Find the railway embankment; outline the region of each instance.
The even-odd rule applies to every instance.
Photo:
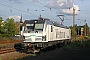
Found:
[[[30,54],[21,53],[17,52],[14,47],[14,45],[22,42],[22,40],[14,40],[6,39],[4,40],[0,40],[0,60],[14,60],[20,58],[22,58],[29,55]]]
[[[42,54],[34,56],[35,57],[28,56],[21,59],[17,59],[20,60],[51,60],[49,59],[56,60],[90,60],[90,40],[86,40],[88,41],[81,41],[83,42],[79,41],[73,42],[69,44],[65,45],[62,47],[61,48],[50,51],[48,51]]]
[[[85,40],[87,41],[76,41],[69,44],[65,44],[63,47],[58,47],[57,49],[57,46],[53,46],[55,47],[51,48],[51,51],[50,48],[47,48],[47,51],[43,52],[42,51],[39,55],[33,54],[29,54],[18,52],[16,51],[3,54],[0,54],[0,60],[8,60],[6,59],[11,60],[16,60],[14,59],[19,60],[30,60],[28,59],[33,60],[37,60],[35,59],[40,60],[48,60],[49,59],[56,60],[60,59],[58,60],[67,60],[65,59],[72,60],[80,60],[80,59],[84,60],[87,59],[85,60],[90,59],[90,40]],[[13,43],[2,43],[4,44],[0,45],[0,47],[2,47],[0,50],[2,50],[6,48],[12,48],[13,47]],[[15,43],[17,43],[16,41]]]

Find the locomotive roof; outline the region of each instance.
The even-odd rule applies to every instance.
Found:
[[[25,23],[29,24],[30,23],[34,23],[36,21],[40,23],[42,23],[46,22],[48,24],[53,25],[58,27],[67,28],[66,26],[62,25],[58,22],[52,21],[47,19],[47,20],[34,19],[32,20],[25,20],[23,24],[24,26]]]
[[[35,20],[26,20],[27,22],[25,23],[35,23],[35,21],[40,22],[38,23],[42,23],[46,21],[44,20],[39,20],[35,19]]]

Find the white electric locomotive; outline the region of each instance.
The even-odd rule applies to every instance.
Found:
[[[59,23],[48,20],[44,20],[36,19],[38,20],[34,19],[36,20],[25,20],[25,21],[22,28],[21,34],[23,37],[23,41],[22,46],[25,50],[26,48],[28,52],[29,51],[32,52],[30,51],[36,52],[41,50],[39,49],[45,48],[49,46],[52,46],[59,43],[64,42],[69,42],[71,38],[71,30],[68,28],[64,26],[59,24]]]

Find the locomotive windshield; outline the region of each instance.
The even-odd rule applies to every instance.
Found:
[[[29,32],[27,33],[34,32],[42,32],[44,27],[44,21],[40,20],[30,20],[32,21],[28,21],[26,22],[24,32],[26,33]]]

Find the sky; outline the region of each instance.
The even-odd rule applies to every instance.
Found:
[[[84,22],[86,19],[86,22],[89,26],[90,28],[90,22],[89,24],[90,20],[90,11],[89,13],[90,9],[90,0],[0,0],[0,16],[3,17],[4,21],[5,20],[8,18],[14,18],[15,21],[19,21],[22,14],[22,17],[23,21],[28,20],[34,19],[38,19],[38,18],[40,15],[44,18],[48,18],[54,21],[60,22],[61,24],[61,22],[60,18],[56,15],[63,15],[63,16],[60,16],[62,20],[63,18],[64,15],[64,17],[64,19],[63,23],[65,26],[69,26],[73,25],[73,9],[75,9],[75,24],[79,25],[83,25],[85,24]]]

